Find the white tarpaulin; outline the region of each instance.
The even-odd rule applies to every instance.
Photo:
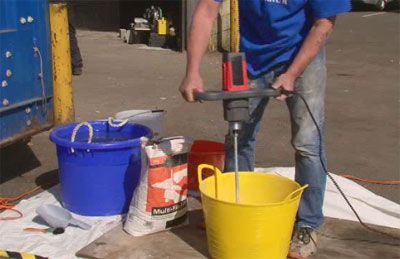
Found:
[[[16,220],[4,221],[0,221],[0,250],[4,250],[20,252],[27,252],[43,256],[55,258],[75,258],[75,253],[102,235],[116,226],[121,222],[121,216],[101,217],[85,217],[74,214],[73,216],[93,226],[89,232],[72,226],[67,228],[65,233],[60,235],[37,233],[28,233],[23,231],[24,228],[46,228],[47,226],[40,224],[36,214],[36,208],[43,204],[53,204],[61,206],[58,200],[59,185],[52,188],[26,200],[22,200],[15,208],[19,210],[24,214],[23,218]],[[368,223],[400,229],[400,205],[377,195],[371,192],[354,182],[336,175],[333,175],[365,223]],[[332,183],[328,178],[324,206],[324,214],[328,217],[357,221],[356,218]],[[259,168],[255,171],[274,173],[294,179],[294,168]],[[2,212],[0,217],[15,216],[10,212]]]
[[[44,204],[52,204],[60,206],[59,197],[59,185],[28,199],[20,201],[15,208],[24,214],[23,219],[0,221],[0,250],[19,252],[26,252],[42,256],[54,258],[63,258],[68,259],[75,258],[75,253],[107,232],[116,226],[121,222],[121,216],[93,217],[85,217],[73,213],[73,217],[91,225],[91,230],[83,230],[77,227],[70,226],[65,229],[65,233],[58,235],[54,235],[51,233],[33,233],[25,232],[23,228],[45,228],[49,227],[36,215],[36,208]],[[14,212],[6,211],[0,214],[0,217],[15,216]]]
[[[360,216],[364,223],[368,223],[388,227],[396,228],[400,229],[400,205],[387,199],[377,195],[351,180],[339,176],[334,174],[331,174],[346,195],[353,206]],[[328,177],[327,182],[323,211],[325,216],[335,218],[354,221],[358,221],[356,217],[331,180]],[[274,168],[258,168],[254,170],[256,171],[272,173],[287,177],[293,180],[294,178],[295,171],[294,167],[289,168],[278,167]]]

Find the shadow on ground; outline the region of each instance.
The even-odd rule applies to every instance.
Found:
[[[53,169],[55,170],[52,170],[42,174],[35,179],[35,182],[37,186],[43,186],[42,189],[47,190],[59,183],[58,172],[60,171],[57,169]]]
[[[189,222],[190,222],[188,226],[172,229],[171,232],[173,233],[186,243],[205,257],[210,258],[208,251],[206,233],[205,229],[201,227],[203,220],[203,213],[201,209],[197,209],[199,210],[188,211]]]
[[[41,163],[32,150],[26,142],[18,142],[4,148],[0,149],[0,184],[22,175],[32,170],[41,166]]]
[[[319,250],[314,259],[347,258],[399,258],[400,252],[399,246],[400,244],[400,240],[377,232],[366,229],[358,222],[347,221],[330,218],[326,218],[324,224],[318,231],[318,238]],[[396,229],[368,225],[369,227],[377,230],[380,232],[384,232],[394,236],[400,239],[400,231]]]

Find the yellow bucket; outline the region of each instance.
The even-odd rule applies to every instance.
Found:
[[[296,182],[281,176],[270,174],[251,172],[239,172],[240,204],[235,203],[235,173],[222,173],[214,166],[203,164],[198,167],[199,184],[206,226],[209,252],[212,258],[252,258],[281,259],[286,258],[288,250],[301,195],[304,190],[308,185],[302,187]],[[203,181],[201,172],[205,169],[211,169],[216,173]]]

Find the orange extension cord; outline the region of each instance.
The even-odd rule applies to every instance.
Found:
[[[23,217],[23,213],[13,208],[16,205],[11,203],[19,200],[38,191],[48,184],[38,186],[33,189],[14,198],[4,198],[0,197],[0,212],[4,210],[10,210],[18,214],[18,216],[12,217],[0,217],[0,220],[11,220],[18,219]],[[367,183],[386,185],[396,185],[400,184],[400,181],[387,181],[373,180],[358,178],[358,177],[346,174],[342,174],[339,176],[349,179]]]
[[[0,220],[11,220],[18,219],[23,217],[23,213],[13,208],[16,205],[12,203],[11,203],[19,200],[23,198],[36,192],[48,184],[44,185],[38,186],[33,189],[18,196],[14,198],[4,198],[0,197],[0,212],[4,210],[10,210],[18,214],[18,216],[10,217],[0,217]]]
[[[374,184],[387,185],[395,185],[400,184],[400,181],[388,181],[372,180],[359,178],[355,176],[345,174],[341,174],[343,175],[339,175],[342,177],[353,180],[361,182]]]

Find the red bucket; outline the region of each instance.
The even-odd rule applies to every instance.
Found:
[[[204,140],[195,140],[188,155],[188,189],[191,194],[195,195],[199,195],[199,185],[198,181],[197,172],[198,165],[203,164],[207,164],[212,165],[216,167],[221,171],[223,171],[224,167],[225,154],[224,145],[223,143],[216,142]],[[203,179],[208,177],[214,174],[213,170],[207,169],[203,169]]]

